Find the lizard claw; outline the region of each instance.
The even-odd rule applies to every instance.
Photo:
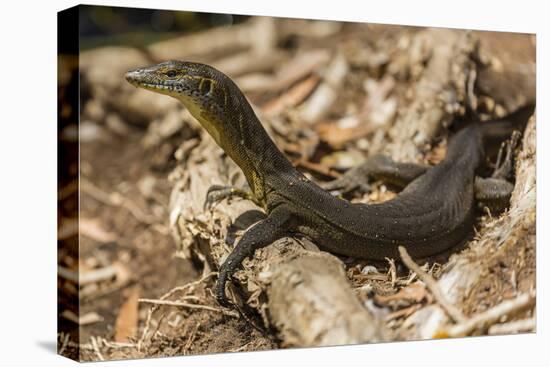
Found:
[[[217,302],[223,307],[230,308],[232,307],[232,303],[229,300],[226,293],[226,284],[230,275],[230,268],[228,270],[225,262],[221,267],[219,273],[218,279],[216,285],[215,294]]]
[[[322,184],[321,187],[327,191],[338,191],[342,194],[346,194],[354,191],[358,191],[361,193],[368,193],[372,191],[371,185],[369,183],[371,176],[381,172],[390,172],[395,169],[395,163],[387,156],[380,154],[375,154],[369,158],[366,162],[350,169],[342,176],[332,181]]]
[[[497,160],[495,167],[496,167],[492,175],[493,178],[507,178],[511,175],[513,168],[513,153],[519,142],[519,139],[521,135],[518,131],[514,131],[512,134],[510,139],[502,143],[501,147],[498,153]]]
[[[213,185],[208,188],[203,206],[204,211],[209,208],[214,204],[230,196],[231,194],[231,186]]]
[[[358,191],[362,193],[367,193],[371,191],[370,185],[366,182],[364,178],[351,172],[344,175],[332,181],[320,184],[323,189],[330,192],[336,192],[339,194],[344,194],[349,193],[354,191]]]
[[[205,210],[210,207],[214,204],[224,199],[234,197],[239,197],[245,199],[254,201],[255,200],[251,192],[247,190],[238,188],[231,186],[213,185],[207,190],[206,198],[204,204],[204,208]]]

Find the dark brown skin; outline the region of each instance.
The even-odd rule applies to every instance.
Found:
[[[397,163],[384,156],[373,156],[367,163],[343,178],[326,186],[331,189],[371,176],[386,178],[405,187],[394,199],[380,204],[354,204],[334,196],[297,171],[269,137],[243,94],[230,78],[208,65],[178,61],[169,61],[155,66],[129,71],[125,77],[132,85],[178,98],[206,129],[220,146],[240,167],[246,177],[252,192],[217,187],[210,191],[207,201],[215,201],[230,195],[237,195],[251,199],[267,212],[267,218],[257,223],[246,232],[220,269],[216,292],[220,305],[229,305],[225,292],[225,285],[244,259],[254,254],[255,250],[266,246],[289,233],[303,233],[324,249],[337,254],[355,257],[382,260],[388,257],[399,257],[398,246],[403,245],[413,257],[427,257],[444,251],[468,239],[473,227],[476,197],[499,203],[507,202],[513,186],[499,177],[488,179],[476,178],[476,172],[485,162],[484,144],[492,139],[499,143],[510,136],[515,126],[522,126],[533,113],[535,106],[528,106],[507,117],[495,121],[472,124],[461,130],[450,139],[445,159],[435,167]]]

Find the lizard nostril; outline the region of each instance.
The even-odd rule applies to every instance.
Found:
[[[138,70],[131,70],[125,73],[125,78],[129,83],[135,82],[139,80],[140,71]]]
[[[134,76],[133,73],[133,71],[128,71],[130,72],[126,72],[125,77],[126,80],[128,81],[132,81]]]

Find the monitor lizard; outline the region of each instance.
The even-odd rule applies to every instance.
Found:
[[[219,303],[224,306],[230,306],[226,293],[226,284],[245,258],[252,256],[257,249],[267,246],[290,233],[300,233],[309,237],[323,249],[336,254],[378,260],[399,256],[398,246],[403,245],[413,257],[425,257],[437,254],[469,239],[473,229],[476,199],[506,205],[514,186],[504,179],[510,168],[511,149],[508,149],[506,163],[489,178],[477,177],[476,172],[486,163],[485,145],[495,141],[499,143],[507,139],[516,127],[524,125],[534,111],[534,105],[528,105],[505,117],[491,121],[468,124],[450,138],[445,158],[435,166],[396,162],[382,155],[371,156],[364,164],[324,187],[330,190],[343,186],[349,188],[372,176],[386,179],[405,188],[391,200],[374,204],[352,203],[330,193],[298,171],[276,146],[263,127],[243,93],[229,77],[209,65],[182,61],[168,61],[153,66],[127,71],[125,78],[134,86],[173,97],[181,101],[224,151],[242,169],[251,190],[217,186],[212,187],[207,194],[206,204],[234,195],[249,199],[265,210],[268,216],[248,229],[220,267],[215,293]]]

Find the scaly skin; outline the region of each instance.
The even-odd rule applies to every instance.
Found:
[[[366,175],[387,174],[407,186],[392,200],[378,204],[352,204],[325,191],[294,168],[269,137],[243,94],[231,79],[219,71],[207,65],[180,61],[169,61],[154,66],[129,71],[125,78],[135,86],[174,97],[181,101],[221,147],[241,167],[251,189],[250,197],[267,212],[268,216],[247,231],[221,267],[216,292],[220,304],[228,306],[224,286],[246,257],[253,255],[255,250],[270,244],[288,233],[298,232],[308,236],[324,249],[337,254],[363,258],[382,260],[387,257],[398,257],[398,245],[404,245],[413,257],[424,257],[439,253],[468,239],[473,229],[476,188],[491,188],[481,196],[494,200],[507,200],[512,186],[507,182],[503,190],[495,190],[496,184],[489,185],[477,184],[475,172],[485,161],[484,141],[493,138],[501,141],[510,134],[514,125],[525,121],[533,112],[533,106],[529,106],[506,118],[487,123],[472,124],[460,131],[451,138],[445,159],[436,166],[430,167],[396,163],[387,158],[369,160]]]

